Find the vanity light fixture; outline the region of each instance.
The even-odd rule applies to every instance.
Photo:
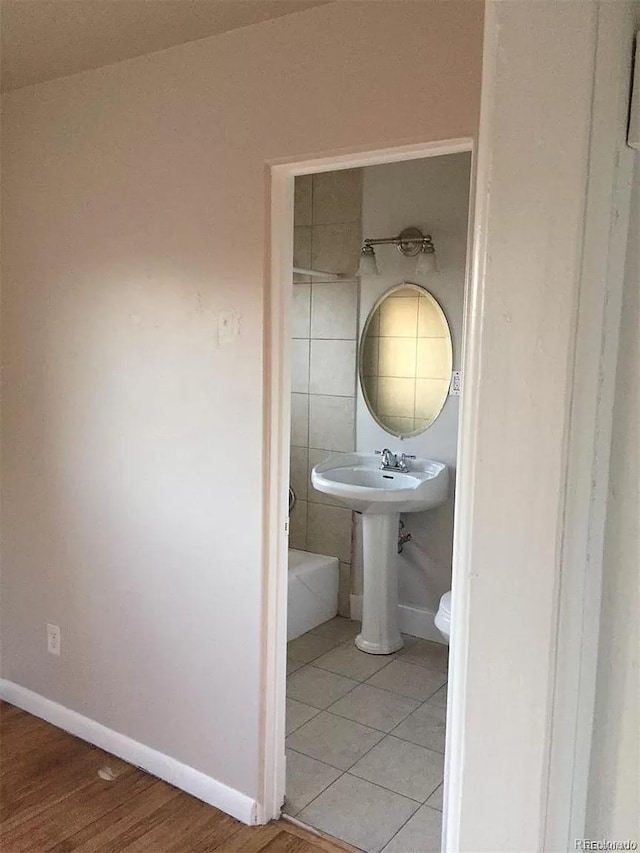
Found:
[[[368,238],[364,240],[357,275],[379,275],[374,246],[392,244],[396,246],[399,252],[407,257],[418,257],[415,270],[416,274],[424,274],[433,273],[437,271],[434,245],[431,236],[414,227],[409,227],[402,230],[399,235],[392,237],[372,239]]]
[[[365,242],[362,248],[359,264],[356,275],[360,276],[365,275],[379,275],[375,252],[372,246]]]
[[[416,265],[415,272],[418,275],[423,275],[435,273],[438,271],[436,262],[435,247],[429,235],[427,235],[422,244]]]

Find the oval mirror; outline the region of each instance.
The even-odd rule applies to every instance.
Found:
[[[452,368],[452,344],[450,330],[445,316],[437,300],[424,288],[404,281],[387,291],[377,302],[367,319],[360,342],[359,363],[360,382],[367,406],[374,419],[387,432],[402,438],[418,435],[430,426],[440,414],[448,395]]]

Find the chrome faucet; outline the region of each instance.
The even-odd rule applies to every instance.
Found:
[[[380,466],[381,470],[391,470],[405,472],[409,470],[407,462],[408,459],[416,459],[415,455],[409,455],[402,453],[399,459],[390,449],[386,448],[381,451],[375,451],[376,454],[382,456],[382,461]]]
[[[385,470],[390,469],[396,469],[398,465],[397,457],[390,449],[386,448],[381,451],[376,451],[379,455],[381,452],[382,458],[381,469]]]

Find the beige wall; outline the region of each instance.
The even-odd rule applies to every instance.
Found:
[[[293,288],[292,335],[291,363],[292,367],[291,482],[298,500],[290,517],[290,547],[337,557],[340,561],[339,614],[350,616],[349,597],[351,584],[352,512],[346,505],[314,489],[310,481],[310,468],[332,454],[355,449],[355,410],[359,280],[355,276],[337,281],[295,274]],[[352,276],[358,264],[361,245],[362,169],[349,169],[296,177],[295,182],[294,227],[294,266],[309,268]]]
[[[4,341],[3,460],[4,558],[2,585],[3,676],[162,751],[253,797],[258,791],[262,567],[263,375],[263,315],[268,161],[341,150],[474,135],[477,123],[483,7],[473,2],[343,2],[10,94],[3,99],[3,246]],[[62,656],[58,659],[46,655],[45,622],[62,628]],[[221,312],[239,323],[239,336],[230,342],[216,333]]]
[[[587,815],[587,832],[590,837],[640,841],[640,775],[639,646],[638,623],[640,568],[640,387],[638,376],[640,356],[640,160],[636,154],[618,360],[606,532],[597,691]]]

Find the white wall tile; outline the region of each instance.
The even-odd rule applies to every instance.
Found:
[[[307,549],[314,553],[337,557],[341,561],[347,563],[351,561],[351,545],[352,511],[347,509],[320,504],[308,504],[307,525]]]
[[[355,398],[313,395],[310,398],[309,413],[309,447],[321,448],[329,450],[350,451],[354,450],[355,434]]]
[[[295,505],[289,517],[289,547],[295,549],[302,550],[306,550],[307,544],[307,502],[298,500]]]
[[[307,269],[311,266],[312,256],[311,248],[312,242],[312,233],[310,227],[294,227],[294,234],[293,266]],[[294,282],[310,282],[310,277],[300,274],[294,273]]]
[[[291,342],[291,388],[294,393],[308,393],[309,387],[310,341],[305,339],[293,339]]]
[[[305,276],[297,275],[294,282],[292,316],[292,387],[291,482],[297,494],[299,506],[292,519],[292,539],[298,547],[307,548],[307,501],[311,497],[319,504],[335,506],[334,499],[316,492],[310,485],[311,466],[333,452],[353,449],[355,438],[355,402],[357,361],[358,281],[320,284]],[[362,170],[344,170],[337,172],[296,178],[294,198],[294,265],[352,274],[358,263],[361,242]],[[351,539],[350,522],[341,542],[341,572],[340,605],[343,612],[348,613]],[[322,450],[309,452],[311,409],[314,417],[313,443]],[[350,510],[338,507],[343,519],[351,519]],[[313,403],[307,394],[313,388]]]
[[[290,483],[295,492],[296,496],[298,500],[307,500],[309,485],[309,452],[307,447],[290,446]]]
[[[356,359],[356,342],[345,340],[311,340],[309,393],[316,394],[351,397],[355,396]]]
[[[321,173],[313,175],[313,188],[312,221],[314,225],[341,223],[360,221],[362,209],[362,168]]]
[[[309,426],[309,398],[307,394],[291,393],[291,443],[294,445],[304,447],[308,446]]]
[[[292,338],[310,338],[311,300],[311,285],[303,283],[294,283],[293,288],[292,313],[292,326],[291,330]]]
[[[358,267],[361,247],[361,228],[358,222],[328,225],[313,225],[312,254],[312,265],[314,269],[343,274],[353,275]]]
[[[312,285],[311,318],[311,338],[344,339],[356,340],[357,334],[358,287],[355,281],[342,282]]]

